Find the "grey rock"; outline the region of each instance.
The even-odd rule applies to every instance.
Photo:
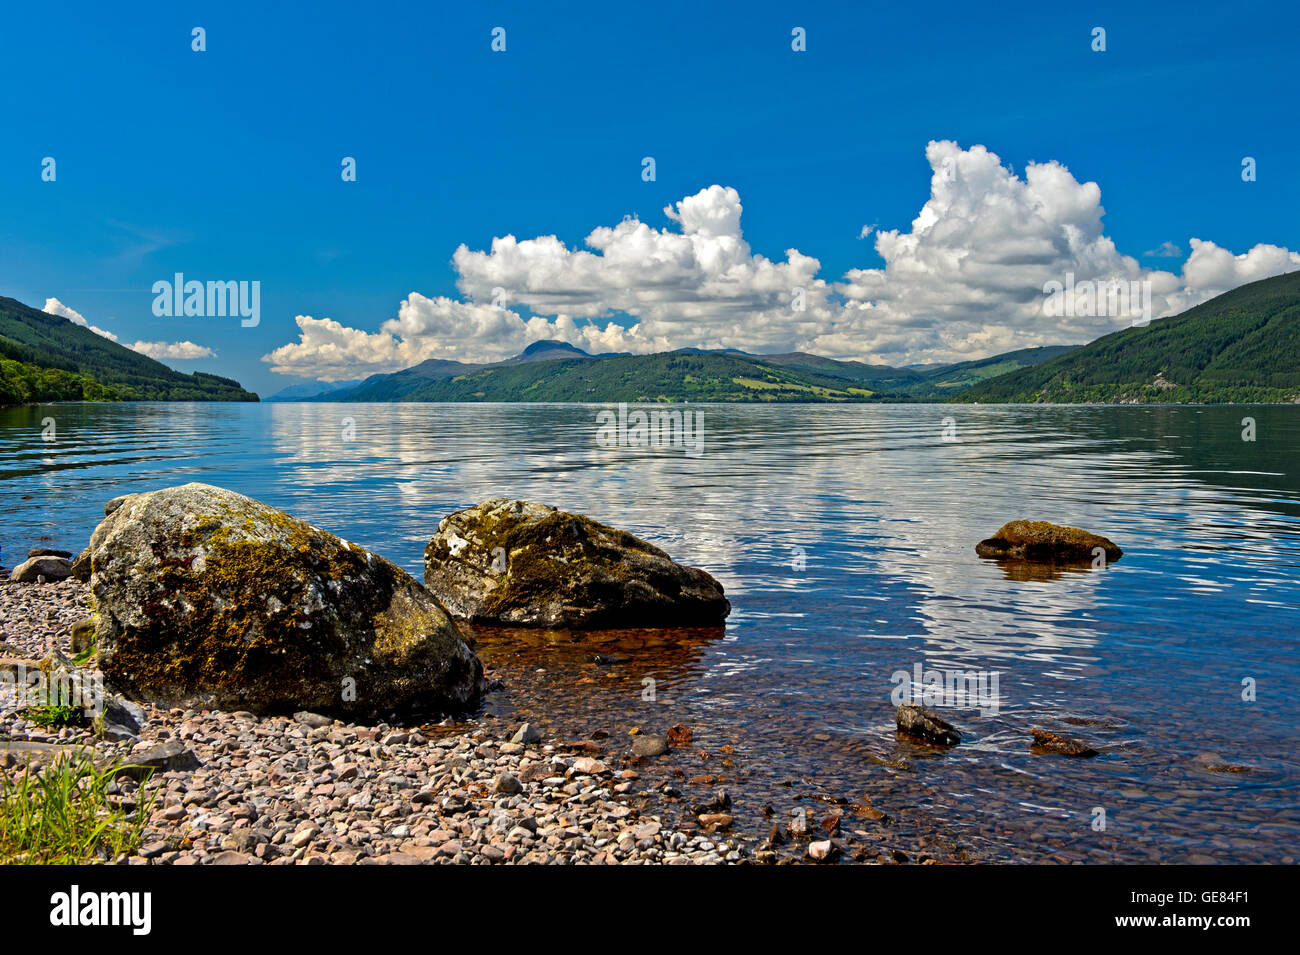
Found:
[[[49,582],[64,580],[71,575],[70,563],[66,558],[49,556],[40,556],[30,558],[14,568],[10,575],[10,579],[15,582],[32,583],[40,582],[40,577]]]
[[[73,555],[71,552],[61,550],[45,548],[32,548],[28,553],[28,558],[45,557],[56,557],[66,559],[71,559]]]
[[[176,705],[203,705],[262,713],[314,712],[368,716],[395,711],[445,712],[473,707],[482,691],[482,666],[444,609],[428,591],[392,562],[283,512],[231,491],[199,483],[125,497],[99,526],[91,538],[93,573],[90,588],[95,605],[100,664],[107,680],[137,698]]]
[[[242,852],[231,850],[227,850],[222,852],[215,856],[210,864],[215,865],[246,865],[252,863],[252,857]]]
[[[831,858],[834,852],[834,848],[833,843],[829,840],[822,840],[810,842],[807,848],[807,857],[813,861],[818,862],[826,861]]]
[[[542,738],[540,731],[530,723],[524,723],[512,737],[510,742],[524,744],[532,744],[540,742]]]
[[[632,741],[632,753],[637,756],[654,757],[667,753],[669,748],[666,737],[658,734],[640,734]]]
[[[494,783],[494,791],[497,793],[511,795],[521,792],[523,787],[519,779],[508,773],[502,773],[496,779]]]
[[[961,740],[961,735],[951,724],[929,709],[911,704],[903,704],[896,709],[896,723],[899,730],[908,735],[936,745],[945,746],[957,745]]]
[[[70,563],[70,573],[72,577],[82,582],[89,582],[92,572],[89,548],[87,548]]]
[[[1036,752],[1086,758],[1098,755],[1098,751],[1091,747],[1077,740],[1059,735],[1042,729],[1031,729],[1031,734],[1033,738],[1031,749]]]
[[[145,711],[138,705],[114,696],[107,696],[104,702],[104,708],[100,718],[99,731],[102,736],[111,740],[136,740],[146,721]]]
[[[293,714],[294,720],[313,729],[327,727],[333,725],[333,718],[307,711],[300,711]]]
[[[731,609],[720,584],[705,571],[676,564],[664,551],[628,533],[585,517],[533,502],[492,499],[443,519],[425,551],[425,583],[453,614],[470,620],[509,625],[591,629],[595,628],[721,625]]]
[[[152,773],[159,774],[169,772],[190,772],[199,768],[203,765],[194,753],[178,740],[170,740],[140,753],[134,753],[125,758],[124,764],[117,769],[116,775],[126,776],[138,780],[143,780]]]

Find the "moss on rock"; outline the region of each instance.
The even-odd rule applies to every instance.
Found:
[[[394,711],[458,709],[475,704],[481,689],[481,665],[441,606],[420,584],[391,562],[272,507],[227,490],[196,483],[118,500],[91,540],[92,591],[103,670],[112,683],[155,700],[207,701],[219,706],[274,713],[305,709],[341,714],[380,714]]]
[[[626,532],[583,516],[532,502],[493,499],[444,518],[426,549],[425,585],[457,616],[480,622],[525,626],[596,628],[711,625],[723,622],[730,608],[721,585],[704,571],[676,564],[664,551]]]
[[[980,542],[976,547],[976,554],[982,557],[1040,561],[1092,561],[1098,548],[1103,551],[1107,560],[1114,561],[1122,556],[1122,550],[1109,539],[1078,528],[1057,525],[1044,521],[1017,520],[1006,523],[995,535]]]

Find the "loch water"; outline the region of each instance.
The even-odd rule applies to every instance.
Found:
[[[423,548],[443,515],[493,496],[539,500],[627,529],[721,580],[734,607],[724,629],[584,635],[481,630],[478,651],[502,683],[466,721],[530,719],[567,738],[691,725],[701,771],[729,780],[741,836],[759,839],[765,805],[782,817],[819,798],[872,803],[896,832],[942,832],[979,858],[1018,861],[1296,862],[1300,847],[1300,407],[861,405],[690,405],[702,418],[699,453],[599,441],[596,405],[75,403],[0,410],[0,563],[13,567],[35,545],[82,549],[112,496],[196,481],[228,487],[272,504],[389,557],[421,578]],[[1049,520],[1105,534],[1125,550],[1109,566],[1032,571],[977,558],[974,544],[1017,517]],[[920,672],[983,676],[984,699],[945,697],[942,713],[964,733],[962,745],[942,752],[899,740],[892,721],[898,689]],[[1029,729],[1046,728],[1093,744],[1100,755],[1079,760],[1031,752]]]

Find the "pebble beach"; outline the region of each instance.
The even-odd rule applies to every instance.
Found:
[[[0,713],[0,759],[11,778],[28,763],[51,759],[52,747],[93,747],[97,761],[131,762],[168,744],[181,766],[162,765],[147,785],[156,789],[146,837],[138,853],[114,861],[132,865],[257,864],[777,864],[856,861],[882,863],[971,861],[960,849],[888,842],[876,828],[884,814],[863,806],[823,807],[791,820],[769,808],[738,819],[728,786],[743,785],[739,775],[700,774],[697,753],[679,738],[671,749],[650,735],[627,742],[597,732],[592,739],[548,739],[545,728],[492,717],[421,726],[347,724],[311,713],[260,717],[248,712],[165,708],[141,702],[144,719],[136,739],[98,739],[91,728],[43,729],[8,705]],[[8,657],[39,659],[52,644],[68,655],[72,625],[86,616],[86,584],[70,579],[54,583],[0,582],[0,650]],[[136,780],[122,777],[115,783],[117,800],[130,809],[144,797]],[[502,683],[487,660],[490,686]]]

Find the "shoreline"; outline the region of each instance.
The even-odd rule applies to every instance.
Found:
[[[879,826],[886,815],[867,806],[809,805],[806,824],[780,824],[780,815],[734,809],[730,793],[744,790],[744,773],[696,767],[711,755],[684,744],[658,756],[635,755],[601,731],[586,739],[561,740],[537,731],[514,743],[519,722],[483,713],[431,726],[361,725],[309,714],[265,716],[211,709],[187,709],[140,703],[146,717],[137,739],[98,739],[91,728],[49,729],[33,725],[8,704],[0,708],[0,764],[11,779],[28,759],[43,764],[61,749],[92,745],[97,759],[136,759],[165,743],[177,743],[201,765],[156,773],[158,797],[139,853],[118,861],[128,864],[789,864],[803,862],[962,863],[976,860],[941,837],[904,842]],[[85,616],[87,585],[72,579],[56,583],[21,584],[0,580],[0,637],[5,655],[40,659],[49,642],[69,655],[71,625]],[[128,807],[136,805],[136,785],[122,780],[116,795]],[[487,678],[499,688],[503,679],[487,659]],[[729,746],[722,746],[718,763],[734,765]]]

